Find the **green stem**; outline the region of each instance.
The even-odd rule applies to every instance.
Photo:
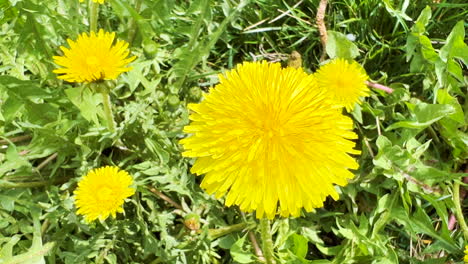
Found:
[[[23,182],[14,182],[6,180],[1,180],[0,183],[0,189],[22,188],[32,188],[46,186],[56,184],[60,184],[69,181],[69,177],[65,177],[67,178],[59,178],[52,180],[33,181]]]
[[[460,187],[460,183],[458,182],[454,182],[453,189],[453,197],[455,208],[455,213],[459,223],[461,229],[462,229],[465,239],[466,240],[468,240],[468,227],[464,219],[464,218],[460,202],[460,193],[459,191]]]
[[[236,224],[229,226],[216,229],[209,229],[208,233],[211,240],[213,240],[220,237],[230,233],[240,231],[248,227],[248,223],[244,223],[246,222],[242,223]]]
[[[128,43],[131,45],[135,37],[136,33],[137,25],[136,20],[132,17],[129,23],[129,24]],[[137,13],[139,13],[141,8],[142,2],[142,0],[135,0],[135,8],[134,8]]]
[[[105,116],[107,123],[109,131],[113,133],[115,130],[116,129],[112,112],[111,104],[110,100],[110,96],[108,91],[101,91],[101,93],[103,97],[103,104]]]
[[[90,0],[90,17],[89,21],[90,25],[90,31],[98,32],[97,31],[97,25],[99,9],[99,3],[95,2],[92,0]]]
[[[264,218],[260,219],[260,228],[262,243],[263,252],[265,259],[265,263],[268,264],[274,264],[276,263],[274,259],[273,250],[273,244],[270,226],[270,222],[267,218]]]
[[[40,187],[45,186],[51,184],[51,181],[45,181],[23,182],[14,182],[4,181],[0,182],[0,187],[1,189],[20,188],[29,188]]]
[[[51,250],[53,249],[56,244],[56,242],[49,242],[38,248],[36,247],[33,248],[26,253],[19,255],[16,256],[6,261],[6,263],[32,263],[36,262],[35,259],[41,258],[45,255]]]
[[[437,135],[437,134],[433,127],[431,125],[429,126],[428,127],[429,131],[432,137],[437,144],[440,144],[441,143],[438,136]]]

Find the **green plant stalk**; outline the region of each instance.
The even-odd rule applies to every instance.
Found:
[[[273,244],[270,226],[270,222],[267,218],[263,218],[261,219],[260,220],[260,229],[262,242],[262,246],[263,254],[265,258],[265,263],[268,264],[274,264],[276,263],[274,259],[273,250]]]
[[[248,223],[244,222],[244,223],[235,224],[233,225],[217,229],[209,229],[208,234],[210,239],[213,240],[220,237],[233,232],[240,231],[248,227]]]
[[[53,249],[56,244],[56,242],[50,242],[45,244],[45,245],[38,249],[32,249],[26,253],[25,253],[18,255],[6,260],[6,262],[2,262],[2,263],[7,264],[30,263],[35,258],[44,256],[45,255],[52,249]]]
[[[44,181],[23,182],[14,182],[4,181],[0,182],[0,189],[22,188],[29,188],[40,187],[48,185],[52,183],[53,182],[49,181],[46,180]]]
[[[97,31],[97,25],[99,9],[99,3],[95,2],[92,0],[90,0],[90,17],[89,21],[90,27],[90,31],[98,32]]]
[[[109,131],[113,133],[115,130],[116,129],[111,106],[109,91],[103,89],[103,91],[101,91],[101,93],[103,97],[103,104],[105,116],[107,123]]]
[[[129,23],[129,24],[128,43],[131,44],[136,36],[137,24],[136,20],[132,17]],[[141,8],[142,0],[135,0],[135,7],[134,9],[138,14]]]
[[[461,229],[462,229],[464,236],[465,240],[468,240],[468,227],[464,219],[464,218],[460,202],[460,183],[458,182],[454,182],[453,189],[453,197],[455,208],[455,214],[458,220]]]

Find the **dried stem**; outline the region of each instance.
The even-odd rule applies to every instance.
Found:
[[[285,16],[286,16],[290,13],[301,4],[303,3],[303,0],[302,0],[298,2],[287,11],[282,11],[278,9],[282,14],[276,17],[268,22],[270,24],[280,19]]]
[[[448,225],[448,230],[452,231],[455,227],[457,222],[455,215],[452,213],[449,218]]]
[[[177,203],[167,196],[155,188],[153,187],[149,187],[148,190],[154,194],[167,202],[176,208],[180,210],[185,211],[182,206]]]
[[[53,154],[46,159],[37,166],[36,170],[39,171],[43,168],[49,163],[55,159],[58,155],[58,153],[55,153]]]
[[[380,125],[379,117],[377,116],[375,117],[377,130],[379,136],[380,136],[382,135]]]
[[[384,91],[388,93],[393,93],[394,90],[391,88],[387,86],[381,84],[375,83],[368,81],[366,81],[366,85],[370,87]]]
[[[3,140],[0,140],[0,145],[7,145],[11,143],[19,142],[31,139],[32,137],[29,135],[22,135],[24,136],[20,136],[7,139]]]
[[[408,182],[411,182],[417,185],[422,188],[425,192],[429,193],[433,193],[440,194],[440,190],[432,188],[432,187],[427,184],[424,183],[414,178],[405,172],[401,171],[403,175]]]
[[[259,245],[253,232],[249,230],[248,235],[253,247],[254,247],[255,253],[259,261],[263,263],[264,261],[265,263],[265,258],[263,255],[263,253]]]
[[[322,53],[320,58],[320,62],[322,62],[325,60],[326,54],[327,35],[327,31],[324,20],[327,6],[327,0],[321,0],[319,4],[319,6],[317,10],[316,21],[317,26],[319,31],[321,43],[322,45]]]
[[[365,144],[368,149],[369,153],[374,160],[375,156],[373,149],[372,151],[372,147],[371,147],[369,142],[366,137],[362,138],[364,139]]]

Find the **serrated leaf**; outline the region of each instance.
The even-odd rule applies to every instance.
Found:
[[[465,42],[465,31],[464,20],[460,20],[454,27],[448,37],[444,46],[440,50],[440,56],[443,61],[448,62],[451,58],[455,57],[461,59],[468,68],[468,46]]]
[[[15,95],[12,95],[8,97],[8,98],[1,106],[3,116],[6,122],[11,122],[14,118],[18,117],[20,110],[24,104],[22,100],[18,99]]]
[[[447,104],[434,104],[418,103],[412,112],[415,116],[414,120],[404,121],[400,121],[393,124],[386,128],[386,132],[397,128],[402,128],[423,129],[443,118],[452,114],[456,112],[455,108],[451,105]]]
[[[351,41],[342,33],[329,30],[327,33],[327,42],[326,49],[327,55],[331,58],[338,58],[353,59],[359,56],[359,51],[356,45]]]
[[[443,248],[450,251],[456,251],[457,249],[454,240],[449,236],[442,236],[437,233],[434,228],[429,217],[425,211],[417,206],[415,213],[411,217],[409,223],[413,229],[417,233],[421,233],[426,234],[434,238],[439,240]]]
[[[454,113],[447,116],[449,118],[461,124],[465,123],[463,110],[457,99],[450,95],[447,90],[443,89],[439,89],[437,92],[437,100],[439,104],[447,104],[451,105],[454,109]]]
[[[70,88],[65,90],[65,93],[69,99],[80,111],[82,115],[86,120],[94,122],[95,124],[99,124],[98,113],[102,112],[98,105],[102,102],[102,98],[100,94],[94,93],[89,89],[80,87],[75,88]]]
[[[234,243],[230,249],[230,253],[234,260],[240,263],[252,263],[254,260],[252,255],[253,254],[248,251],[243,249],[244,242],[247,235],[244,235],[243,237],[239,239]]]
[[[308,240],[303,236],[297,234],[293,234],[289,237],[293,239],[293,246],[290,250],[292,251],[294,255],[301,259],[303,259],[306,257],[308,250]]]

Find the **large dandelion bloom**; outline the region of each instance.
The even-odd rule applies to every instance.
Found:
[[[115,79],[122,73],[132,69],[126,66],[136,58],[135,56],[128,58],[129,52],[127,42],[120,40],[113,45],[115,33],[104,32],[101,28],[97,34],[92,31],[89,36],[87,33],[82,33],[76,41],[68,39],[69,49],[62,46],[59,48],[64,52],[64,56],[53,56],[55,63],[63,67],[55,70],[54,73],[60,74],[57,78],[63,79],[69,82],[95,82],[103,80],[111,80]]]
[[[111,215],[115,218],[117,212],[121,213],[123,210],[122,206],[125,199],[135,193],[135,189],[129,187],[133,181],[132,177],[127,172],[116,167],[107,166],[96,169],[90,171],[87,175],[82,178],[78,184],[78,188],[74,191],[75,197],[75,204],[78,209],[77,214],[84,215],[87,222],[91,222],[97,219],[104,220],[110,215]]]
[[[364,97],[369,95],[369,90],[366,84],[368,77],[364,69],[356,61],[348,62],[347,60],[338,58],[320,67],[319,69],[315,74],[319,87],[326,90],[331,99],[337,104],[341,105],[346,108],[347,111],[351,111],[354,107],[355,103],[360,103],[360,97]]]
[[[181,141],[185,148],[184,157],[198,157],[190,171],[197,174],[206,174],[200,186],[218,198],[226,194],[225,204],[229,206],[236,204],[245,212],[256,211],[257,218],[261,218],[265,215],[271,219],[279,212],[283,216],[299,216],[302,207],[309,211],[322,206],[328,194],[337,200],[338,196],[333,184],[346,185],[348,179],[354,176],[348,169],[355,169],[359,166],[348,153],[359,154],[353,148],[355,144],[348,139],[356,139],[356,134],[352,132],[352,120],[341,114],[340,108],[335,106],[327,98],[325,93],[317,87],[314,76],[306,74],[301,68],[281,68],[280,64],[270,64],[265,62],[239,64],[236,69],[219,76],[221,81],[200,104],[192,104],[188,106],[193,112],[190,117],[192,123],[183,129],[192,136]]]

